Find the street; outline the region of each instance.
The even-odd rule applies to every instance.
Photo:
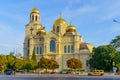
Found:
[[[107,77],[108,78],[102,77],[84,77],[86,76],[82,77],[83,76],[75,77],[33,77],[35,76],[31,77],[24,77],[20,76],[22,77],[18,77],[14,76],[16,77],[12,76],[2,76],[1,75],[0,80],[120,80],[120,78],[118,78],[112,77],[114,78],[110,77],[111,78]]]
[[[117,75],[117,76],[112,75],[114,76],[109,75],[99,76],[94,76],[80,75],[76,75],[62,74],[44,74],[40,75],[36,74],[32,75],[34,74],[23,74],[21,75],[0,75],[0,80],[120,80],[120,76]]]

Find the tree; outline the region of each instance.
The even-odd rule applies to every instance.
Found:
[[[10,52],[9,54],[10,56],[14,56],[14,52]]]
[[[7,64],[7,60],[5,55],[0,55],[0,71],[1,71],[5,72],[3,71],[7,69],[7,65],[5,64]]]
[[[42,57],[39,62],[39,67],[43,69],[46,69],[46,73],[48,68],[49,70],[50,68],[50,59],[49,59]]]
[[[35,50],[33,50],[33,52],[31,60],[36,61],[37,63],[35,52]]]
[[[24,64],[23,60],[19,59],[15,59],[15,61],[14,65],[13,65],[15,70],[19,70],[23,68]]]
[[[114,62],[117,63],[115,64],[120,63],[120,52],[116,52],[114,60]]]
[[[15,61],[15,57],[11,55],[7,55],[6,57],[7,61],[7,68],[10,69],[14,69],[14,65],[13,67]]]
[[[98,69],[101,69],[109,71],[112,70],[112,62],[113,62],[115,58],[115,54],[116,50],[113,46],[109,45],[106,45],[102,46],[98,46],[98,47],[93,49],[93,55],[89,62],[91,67]]]
[[[54,69],[59,68],[59,64],[54,60],[50,60],[50,69],[52,69],[53,71],[52,72],[54,73]]]
[[[35,61],[33,60],[25,60],[24,63],[23,68],[29,70],[27,71],[31,70],[35,70],[37,67],[37,65]]]
[[[120,71],[120,63],[117,63],[116,65]]]
[[[82,68],[83,66],[83,64],[79,59],[73,58],[69,59],[67,62],[67,66],[70,68],[76,69],[77,68]]]
[[[116,48],[119,48],[120,46],[120,35],[117,35],[119,36],[115,36],[117,37],[111,41],[110,44]]]

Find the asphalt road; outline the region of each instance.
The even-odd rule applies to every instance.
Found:
[[[73,76],[65,76],[67,75],[61,76],[34,76],[30,75],[32,76],[28,76],[22,75],[23,76],[19,75],[14,75],[16,76],[12,75],[13,76],[9,75],[0,75],[0,80],[120,80],[120,79],[119,75],[118,77],[114,76],[81,76],[77,75]]]

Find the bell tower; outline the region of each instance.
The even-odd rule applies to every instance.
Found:
[[[34,49],[33,40],[33,36],[38,35],[36,34],[39,29],[41,30],[43,27],[40,21],[40,11],[35,8],[37,7],[35,7],[31,10],[30,15],[30,21],[26,26],[25,36],[24,45],[24,57],[27,59],[31,57],[33,51],[32,50]]]
[[[30,14],[30,23],[40,23],[40,11],[35,8],[37,7],[33,8]]]

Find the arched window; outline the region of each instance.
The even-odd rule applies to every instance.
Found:
[[[38,52],[38,47],[36,47],[37,52],[36,50],[37,54],[38,54],[39,50]]]
[[[64,46],[64,53],[66,53],[67,52],[66,48],[68,47]]]
[[[42,54],[43,50],[42,52],[42,47],[40,47],[40,54]]]
[[[35,19],[37,22],[37,15]]]
[[[89,66],[89,60],[86,61],[86,66]]]
[[[39,50],[38,52],[38,47],[34,47],[35,53],[36,54],[38,54]]]
[[[74,45],[71,45],[71,52],[74,53]]]
[[[59,32],[60,27],[58,25],[56,31],[57,32]]]
[[[32,21],[34,21],[34,16],[32,14]]]
[[[50,43],[50,52],[55,52],[55,46],[56,48],[55,44],[56,45],[54,40],[51,40]]]
[[[70,53],[70,45],[68,45],[68,53]]]

